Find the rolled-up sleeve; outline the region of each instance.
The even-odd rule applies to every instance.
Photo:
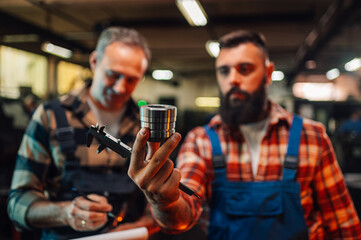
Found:
[[[177,160],[177,168],[181,171],[182,177],[181,182],[196,192],[200,199],[183,194],[181,195],[188,204],[192,213],[193,219],[188,228],[189,229],[198,222],[205,222],[204,219],[199,220],[202,214],[207,215],[203,213],[204,207],[208,200],[210,188],[210,182],[207,176],[206,157],[210,162],[211,155],[211,151],[208,138],[205,135],[204,129],[199,127],[189,133],[186,138],[180,150]]]
[[[26,215],[28,210],[32,203],[39,199],[44,199],[45,197],[42,193],[30,190],[24,192],[22,191],[14,191],[12,190],[9,195],[8,206],[8,213],[10,218],[14,224],[19,230],[24,229],[31,229],[31,227],[27,224],[26,219]]]
[[[32,228],[26,223],[26,215],[30,206],[36,201],[40,199],[48,199],[44,193],[45,182],[43,180],[50,162],[49,143],[49,135],[43,124],[46,114],[43,107],[41,105],[34,114],[29,124],[23,137],[21,145],[18,151],[15,168],[13,175],[7,206],[8,215],[14,224],[19,230]]]

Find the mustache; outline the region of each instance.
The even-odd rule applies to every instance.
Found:
[[[232,87],[226,94],[225,96],[224,96],[226,100],[229,100],[230,99],[230,95],[233,94],[240,94],[245,96],[245,99],[249,99],[251,96],[251,94],[246,91],[242,90],[237,87]]]

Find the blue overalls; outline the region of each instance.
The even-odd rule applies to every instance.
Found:
[[[308,232],[304,217],[300,199],[300,186],[295,177],[298,164],[298,152],[302,127],[302,118],[294,116],[290,132],[288,147],[283,169],[283,178],[279,181],[257,182],[229,182],[226,177],[225,158],[222,152],[219,140],[215,130],[206,126],[205,129],[211,141],[212,146],[213,164],[215,178],[212,184],[212,192],[209,234],[208,239],[213,240],[233,240],[237,239],[252,240],[267,240],[308,239]]]

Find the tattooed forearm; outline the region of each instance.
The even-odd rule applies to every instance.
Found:
[[[190,206],[187,203],[181,196],[178,200],[165,208],[159,208],[159,206],[152,205],[153,214],[158,224],[165,230],[173,232],[184,231],[188,229],[192,222],[193,217]]]

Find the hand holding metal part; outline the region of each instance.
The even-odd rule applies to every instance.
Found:
[[[142,110],[142,108],[147,108],[148,105],[141,107],[141,122],[141,126],[149,128],[149,137],[148,141],[161,142],[165,140],[171,136],[175,132],[174,129],[175,124],[171,122],[175,120],[175,114],[169,110],[161,106],[170,106],[168,105],[150,105],[152,109],[159,110],[164,111],[162,110],[168,111],[169,114],[174,114],[173,117],[169,116],[165,113],[149,113],[150,108]],[[87,137],[87,146],[89,147],[94,137],[100,142],[97,152],[98,154],[107,147],[120,155],[125,158],[130,157],[132,153],[132,149],[128,145],[124,144],[121,140],[114,137],[108,133],[104,131],[105,125],[99,128],[98,124],[95,126],[90,126]],[[193,196],[199,197],[194,191],[183,184],[179,182],[179,189],[184,192],[190,196],[195,195]]]

